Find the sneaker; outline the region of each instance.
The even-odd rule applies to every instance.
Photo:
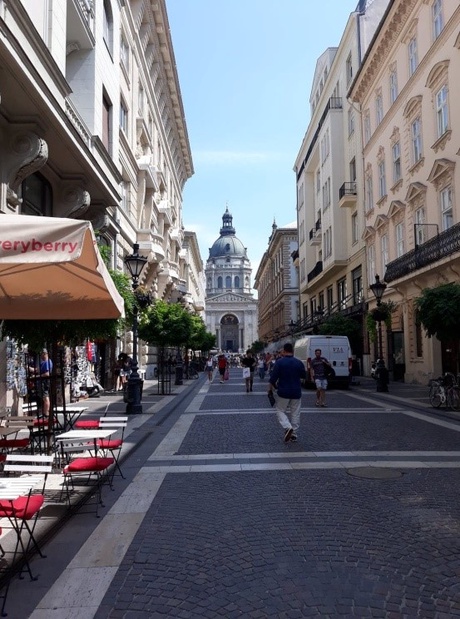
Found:
[[[320,402],[318,401],[316,401],[315,406],[318,407],[320,406]]]
[[[293,433],[290,438],[291,443],[292,442],[296,442],[297,440],[297,435]]]
[[[321,404],[321,407],[327,407],[327,405],[325,404]]]
[[[284,436],[284,441],[285,443],[289,442],[293,433],[293,429],[291,428],[290,428],[286,430]]]

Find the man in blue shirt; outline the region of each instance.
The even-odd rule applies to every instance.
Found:
[[[306,379],[307,375],[303,362],[294,357],[292,344],[286,343],[283,348],[283,356],[275,362],[273,369],[270,375],[268,390],[269,394],[276,390],[276,409],[278,420],[284,431],[284,442],[296,441],[300,422],[301,396],[301,380]],[[289,409],[291,419],[290,421],[287,413]]]

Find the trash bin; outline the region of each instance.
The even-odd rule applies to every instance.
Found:
[[[125,403],[129,404],[133,404],[141,402],[142,398],[143,388],[143,380],[139,378],[137,380],[132,378],[126,382],[123,388],[123,399]],[[136,391],[139,391],[139,396],[137,397]]]
[[[183,383],[183,365],[179,363],[177,363],[175,369],[175,385],[182,385]]]

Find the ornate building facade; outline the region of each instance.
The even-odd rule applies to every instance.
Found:
[[[190,295],[193,306],[196,286],[190,291],[186,260],[196,256],[196,252],[183,251],[185,225],[182,218],[182,191],[187,180],[194,172],[165,1],[103,0],[69,0],[51,3],[32,0],[1,0],[0,5],[0,142],[0,212],[77,218],[91,221],[101,243],[109,248],[112,269],[125,270],[124,260],[136,242],[148,262],[139,283],[149,288],[154,299],[175,300],[180,293]],[[121,349],[132,353],[132,334],[128,331],[112,346],[111,357]],[[153,372],[151,350],[140,344],[139,363]],[[110,373],[112,359],[107,359],[104,371]],[[199,268],[201,260],[197,258],[193,269]],[[110,376],[101,376],[101,380],[110,382]],[[203,306],[202,298],[197,300],[197,306]]]
[[[227,208],[222,218],[222,224],[219,237],[210,249],[205,269],[206,291],[205,313],[207,330],[216,335],[217,348],[223,351],[234,352],[244,352],[257,338],[257,303],[251,292],[251,264],[247,255],[247,250],[236,236],[232,215]]]
[[[299,321],[299,299],[298,272],[293,259],[297,253],[298,247],[297,221],[279,228],[274,222],[267,249],[263,256],[256,274],[254,287],[258,292],[258,329],[259,339],[265,343],[278,341],[291,332],[294,324]]]

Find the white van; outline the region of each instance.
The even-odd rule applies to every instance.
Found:
[[[311,365],[311,361],[315,354],[315,349],[321,349],[321,355],[325,357],[331,364],[335,372],[335,377],[329,381],[331,384],[343,386],[345,388],[349,387],[352,368],[352,357],[350,344],[347,336],[309,335],[301,338],[294,342],[294,355],[304,362],[307,373],[306,386],[313,386],[310,375]]]

